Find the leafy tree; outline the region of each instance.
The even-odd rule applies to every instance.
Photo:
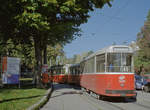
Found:
[[[92,54],[94,52],[92,51],[87,51],[89,52],[84,52],[80,54],[76,54],[72,57],[74,58],[69,58],[67,59],[67,63],[72,64],[80,63],[84,58]]]
[[[73,64],[80,63],[81,59],[81,56],[76,54],[76,55],[73,56]]]
[[[147,19],[144,24],[145,25],[141,28],[141,32],[139,34],[138,32],[137,39],[137,43],[140,49],[138,52],[138,56],[134,59],[136,59],[135,62],[135,66],[139,68],[139,66],[141,66],[143,64],[146,70],[147,68],[147,71],[150,71],[150,10],[147,17]]]
[[[15,44],[20,44],[18,43],[24,42],[25,44],[29,44],[33,41],[35,51],[36,67],[37,81],[37,85],[41,86],[41,80],[40,82],[41,77],[42,55],[42,51],[46,48],[49,43],[56,44],[59,42],[63,44],[67,43],[74,39],[74,34],[79,32],[78,26],[83,23],[87,22],[87,20],[89,17],[89,11],[93,11],[95,7],[96,8],[102,8],[106,3],[110,6],[112,5],[108,2],[111,0],[56,0],[10,0],[4,1],[4,0],[0,2],[0,16],[1,20],[0,25],[0,33],[2,33],[2,37],[7,39],[6,40],[12,39]]]
[[[48,46],[48,54],[47,52],[48,62],[49,60],[51,64],[49,65],[58,65],[56,63],[57,61],[57,63],[62,62],[60,61],[64,59],[59,59],[59,62],[57,58],[60,57],[60,58],[64,56],[64,53],[62,45],[58,44],[56,45],[53,47],[52,46]]]

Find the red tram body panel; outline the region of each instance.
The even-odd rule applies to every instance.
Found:
[[[70,75],[72,74],[68,75],[68,81],[66,81],[70,84],[74,84],[77,85],[78,83],[79,81],[80,83],[79,79],[79,75]]]
[[[61,83],[66,83],[67,79],[67,75],[63,74],[59,74],[61,75],[58,75],[58,81],[56,82]]]
[[[134,74],[91,74],[87,75],[82,75],[81,81],[80,82],[82,87],[83,87],[91,91],[94,91],[95,93],[107,96],[135,96],[136,94],[134,90],[135,90],[134,87]]]
[[[48,73],[42,73],[42,82],[45,83],[49,83],[49,77]]]

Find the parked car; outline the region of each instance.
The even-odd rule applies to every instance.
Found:
[[[144,85],[144,91],[146,92],[150,92],[150,74],[146,74],[143,76],[147,83]]]
[[[144,89],[144,87],[147,83],[146,79],[142,76],[139,75],[135,75],[135,89],[140,90]]]

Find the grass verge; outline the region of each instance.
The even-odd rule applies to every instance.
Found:
[[[26,109],[40,100],[45,94],[47,90],[45,89],[29,88],[20,89],[16,88],[2,88],[4,89],[0,89],[0,110],[24,110]]]

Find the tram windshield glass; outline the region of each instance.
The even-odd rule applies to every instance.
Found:
[[[131,72],[132,70],[132,54],[128,53],[108,53],[107,56],[107,62],[106,71],[109,72]]]

